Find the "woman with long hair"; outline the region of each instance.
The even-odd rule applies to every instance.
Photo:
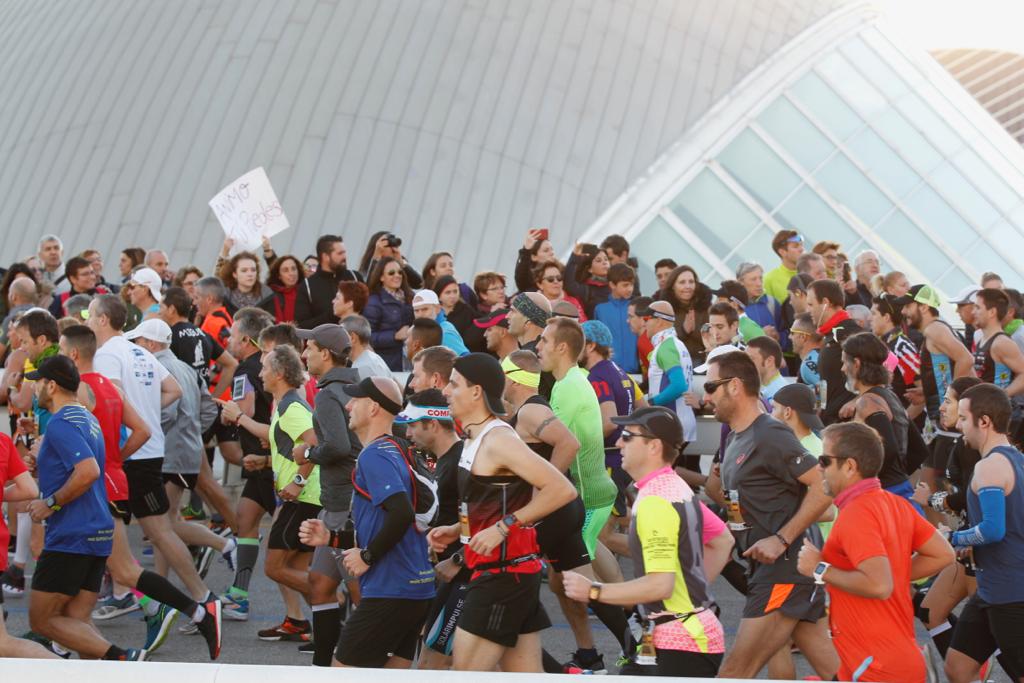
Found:
[[[428,258],[422,270],[423,288],[435,290],[435,283],[443,276],[450,276],[457,281],[454,270],[454,260],[451,252],[436,252]],[[459,285],[459,294],[462,300],[471,307],[477,307],[477,300],[471,285],[464,282]]]
[[[593,244],[577,244],[563,271],[564,280],[563,285],[566,291],[581,303],[587,316],[593,318],[594,307],[608,300],[610,293],[607,276],[610,263],[606,252]]]
[[[140,247],[129,247],[121,251],[119,262],[119,270],[121,277],[121,284],[126,284],[130,279],[133,270],[144,263],[146,251]]]
[[[401,252],[402,240],[393,233],[383,230],[372,234],[360,262],[359,270],[369,283],[371,273],[382,258],[389,257],[398,260],[405,273],[405,278],[409,287],[417,290],[423,288],[423,280],[420,274],[408,264]]]
[[[551,302],[552,308],[558,301],[565,301],[573,305],[579,313],[579,319],[581,323],[588,320],[584,307],[576,298],[565,293],[564,284],[564,266],[556,260],[552,260],[539,264],[533,271],[534,288]]]
[[[556,259],[556,254],[552,244],[549,239],[545,238],[546,229],[529,229],[522,247],[519,252],[515,269],[515,284],[519,291],[533,291],[537,288],[534,279],[534,271],[539,265]]]
[[[370,295],[363,313],[371,326],[371,343],[374,349],[384,360],[392,371],[399,371],[403,370],[402,355],[403,344],[408,337],[414,318],[412,304],[413,292],[408,283],[402,264],[394,257],[386,256],[377,260],[368,280]]]
[[[244,251],[236,254],[227,261],[220,269],[219,276],[228,291],[228,302],[235,311],[248,306],[257,306],[274,292],[260,281],[260,266],[258,257],[251,252]]]
[[[312,317],[312,312],[309,288],[305,278],[303,264],[294,255],[284,255],[276,259],[270,266],[266,283],[272,294],[260,303],[260,307],[272,315],[277,323],[291,322],[302,328],[302,323]]]
[[[660,298],[670,303],[675,313],[676,321],[675,325],[678,338],[683,341],[695,364],[706,354],[701,334],[701,327],[708,322],[709,310],[713,302],[712,290],[706,285],[700,282],[697,273],[690,265],[680,265],[668,275],[664,289],[660,293]]]

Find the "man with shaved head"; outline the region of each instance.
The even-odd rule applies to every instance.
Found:
[[[356,384],[343,385],[342,391],[348,396],[349,427],[364,446],[358,457],[352,482],[355,490],[352,509],[355,533],[328,529],[322,520],[308,520],[301,525],[300,538],[309,545],[324,545],[343,550],[344,566],[350,575],[359,579],[362,601],[343,627],[335,654],[334,666],[376,668],[409,668],[415,655],[419,635],[434,595],[434,576],[424,534],[418,531],[413,503],[415,481],[409,472],[412,459],[409,442],[392,435],[392,423],[402,408],[402,390],[392,378],[369,377]]]
[[[18,277],[11,282],[8,292],[8,313],[0,325],[0,357],[4,354],[9,344],[10,325],[12,321],[24,312],[35,306],[38,298],[36,284],[32,279],[27,277]]]
[[[680,453],[684,451],[687,444],[696,440],[696,420],[693,410],[684,399],[684,394],[689,390],[693,380],[693,364],[686,346],[676,336],[674,312],[670,303],[663,301],[654,301],[645,309],[637,311],[637,315],[645,319],[645,329],[654,347],[648,372],[648,402],[653,405],[665,406],[677,413],[683,426],[684,440]]]

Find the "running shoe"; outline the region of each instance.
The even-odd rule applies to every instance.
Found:
[[[145,649],[130,648],[126,650],[126,655],[123,661],[144,661],[148,658],[149,652]]]
[[[563,666],[564,673],[594,675],[606,675],[608,672],[603,660],[603,655],[597,655],[594,659],[585,660],[581,657],[579,651],[573,653],[572,659]]]
[[[160,648],[165,641],[175,621],[180,613],[176,610],[164,604],[160,604],[157,613],[151,616],[147,615],[145,619],[146,627],[146,640],[143,650],[151,653]]]
[[[202,508],[193,508],[191,505],[187,505],[181,509],[181,515],[184,520],[189,521],[203,521],[207,519],[205,512]]]
[[[197,625],[193,622],[189,620],[180,626],[178,630],[180,634],[185,635],[197,635],[199,632]]]
[[[196,568],[200,578],[205,579],[208,572],[214,556],[215,550],[209,547],[203,547],[196,563]]]
[[[299,653],[304,654],[311,655],[315,655],[315,645],[313,641],[308,642],[304,643],[297,648]]]
[[[222,640],[222,605],[219,599],[213,597],[202,605],[205,611],[205,617],[195,625],[206,640],[211,660],[216,660],[220,655]]]
[[[8,568],[0,577],[0,584],[2,584],[2,591],[5,596],[15,598],[24,596],[25,586],[24,570],[12,564]]]
[[[237,621],[247,621],[249,617],[249,598],[233,595],[229,592],[220,596],[222,603],[222,612],[224,617],[230,620]]]
[[[55,648],[55,644],[49,639],[42,635],[30,630],[22,634],[19,638],[34,642],[45,648],[52,653],[65,659],[69,659],[71,653],[61,648],[62,652],[60,652]]]
[[[265,641],[280,641],[309,642],[311,639],[311,629],[309,623],[305,621],[299,623],[287,617],[284,621],[279,625],[269,629],[265,629],[258,632],[259,639]]]
[[[92,613],[92,619],[101,621],[112,619],[131,612],[140,609],[139,603],[134,594],[129,591],[125,595],[119,598],[112,596],[98,602]]]

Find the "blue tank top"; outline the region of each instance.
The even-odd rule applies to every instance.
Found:
[[[948,355],[940,353],[932,353],[928,348],[927,340],[921,346],[921,355],[920,353],[922,387],[925,398],[927,414],[934,421],[938,421],[939,415],[939,407],[948,387],[953,381],[953,368],[952,363]],[[940,319],[933,321],[940,323],[952,330],[948,323]]]
[[[1002,604],[1024,602],[1024,583],[1021,579],[1021,569],[1024,565],[1024,455],[1014,447],[1000,446],[993,449],[987,457],[991,457],[991,452],[999,452],[1009,460],[1014,472],[1014,486],[1006,498],[1006,531],[1003,541],[974,547],[974,558],[977,568],[978,595],[988,604]],[[973,527],[983,519],[978,494],[969,487],[967,500],[969,522]]]

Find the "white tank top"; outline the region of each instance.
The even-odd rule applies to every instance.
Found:
[[[471,439],[465,439],[463,448],[459,463],[459,467],[471,473],[474,461],[484,436],[494,429],[501,428],[513,429],[509,424],[498,418],[494,418],[484,426],[480,433]]]

